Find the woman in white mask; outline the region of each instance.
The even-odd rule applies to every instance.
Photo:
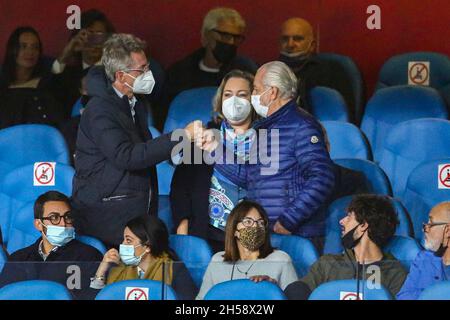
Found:
[[[177,234],[189,234],[203,238],[208,241],[214,252],[222,251],[224,247],[224,232],[227,218],[231,211],[238,202],[245,197],[246,191],[240,188],[227,177],[216,170],[213,165],[203,164],[184,164],[177,166],[172,182],[171,191],[171,205],[173,221]],[[251,93],[253,89],[253,75],[239,70],[233,70],[224,77],[213,101],[213,108],[214,116],[208,127],[216,130],[216,134],[221,136],[225,153],[225,149],[243,162],[248,160],[251,145],[254,140],[254,130],[250,129],[257,116],[251,105]]]
[[[176,256],[169,248],[169,236],[167,228],[161,220],[154,216],[146,215],[134,219],[128,222],[125,228],[123,236],[124,238],[119,250],[113,248],[106,253],[94,277],[91,281],[91,288],[96,289],[101,289],[107,285],[120,281],[127,280],[143,279],[161,281],[173,287],[179,299],[183,299],[191,300],[195,295],[197,289],[184,264],[178,260]]]

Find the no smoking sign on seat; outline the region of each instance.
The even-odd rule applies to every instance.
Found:
[[[55,182],[56,164],[55,162],[38,162],[34,164],[33,177],[33,185],[36,186],[55,186]]]

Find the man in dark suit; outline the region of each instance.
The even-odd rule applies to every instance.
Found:
[[[82,115],[77,139],[75,159],[76,174],[73,185],[73,205],[76,210],[75,226],[78,232],[99,238],[110,247],[117,246],[122,242],[124,228],[127,222],[136,217],[147,213],[157,215],[158,186],[155,165],[170,158],[172,149],[179,142],[171,140],[171,133],[153,139],[148,129],[146,103],[142,97],[151,93],[155,83],[144,51],[146,43],[132,35],[115,34],[105,44],[102,60],[104,68],[96,67],[88,74],[87,83],[88,94],[91,99]],[[189,139],[193,139],[195,130],[201,130],[199,121],[188,125],[182,133]]]
[[[355,102],[353,96],[353,90],[351,85],[351,81],[345,70],[340,64],[322,60],[317,57],[317,42],[315,38],[313,28],[309,22],[300,18],[290,18],[283,23],[280,36],[280,53],[279,60],[287,64],[294,72],[298,79],[298,91],[301,107],[310,112],[311,112],[308,96],[311,89],[317,86],[322,86],[332,88],[341,93],[345,100],[349,109],[353,121],[355,113]]]
[[[204,18],[201,33],[201,39],[202,47],[170,66],[167,72],[167,77],[165,82],[159,107],[154,110],[157,124],[162,129],[171,102],[180,92],[190,89],[211,86],[219,86],[224,76],[230,71],[234,69],[238,69],[255,74],[257,66],[253,61],[246,57],[237,54],[238,48],[243,42],[245,38],[246,23],[240,13],[231,8],[219,7],[209,11]]]

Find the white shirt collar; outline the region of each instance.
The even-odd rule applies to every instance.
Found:
[[[131,107],[133,110],[137,101],[137,99],[134,95],[131,99],[128,99]],[[123,94],[113,86],[112,86],[117,95],[122,99],[124,95],[125,94]]]
[[[203,60],[204,59],[200,60],[199,65],[200,70],[201,70],[205,72],[212,73],[219,73],[220,71],[220,69],[218,68],[212,68],[208,67],[204,64]]]
[[[89,64],[83,61],[82,62],[82,66],[83,70],[85,70],[93,66],[101,66],[102,64],[101,60],[99,60],[99,61],[92,65]]]
[[[137,102],[137,98],[134,96],[130,99],[128,99],[130,105],[132,117],[133,119],[133,123],[135,120],[135,114],[136,114],[135,110],[135,106]],[[124,95],[118,90],[113,85],[113,86],[112,86],[117,95],[122,99]]]
[[[43,248],[43,240],[41,240],[41,241],[38,248],[38,252],[41,257],[45,262],[46,260],[50,254],[51,253],[57,251],[59,247],[57,246],[53,247],[53,249],[47,254],[44,253]]]
[[[84,71],[85,70],[91,67],[92,66],[88,64],[83,61],[82,63],[82,67]]]

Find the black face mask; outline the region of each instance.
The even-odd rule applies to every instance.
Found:
[[[359,224],[358,225],[344,235],[341,240],[344,248],[350,250],[357,246],[364,234],[364,232],[358,239],[354,239],[354,234]]]
[[[83,107],[84,109],[91,98],[90,96],[86,95],[82,95],[80,101],[80,102]]]
[[[309,55],[303,55],[296,57],[291,57],[281,54],[280,55],[278,59],[278,60],[284,63],[290,67],[294,72],[295,73],[300,71],[307,62],[309,58]]]
[[[219,63],[226,64],[230,63],[236,56],[237,54],[237,46],[226,43],[220,41],[216,41],[216,44],[214,49],[213,52],[212,52],[215,58]]]

